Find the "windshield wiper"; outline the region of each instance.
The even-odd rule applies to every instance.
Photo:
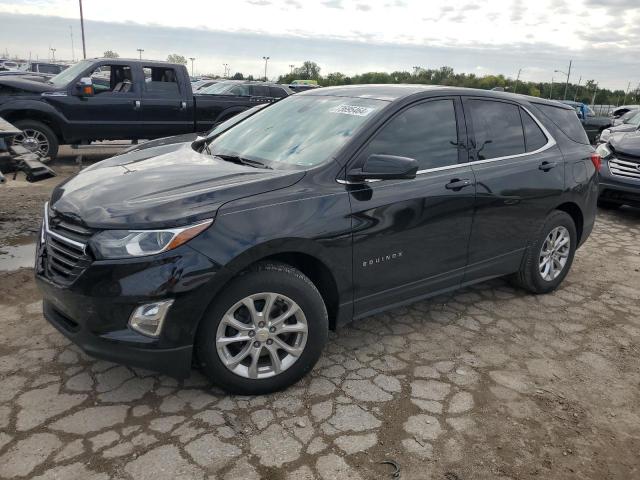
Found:
[[[214,154],[214,156],[223,160],[243,165],[251,166],[257,168],[271,169],[273,168],[259,161],[255,160],[249,159],[235,155]]]

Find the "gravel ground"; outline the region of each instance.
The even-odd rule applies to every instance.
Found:
[[[640,479],[640,211],[626,208],[616,212],[600,212],[593,235],[577,255],[573,269],[560,290],[546,296],[531,296],[498,280],[356,322],[330,335],[329,345],[312,374],[285,392],[261,397],[232,397],[214,388],[197,372],[183,382],[152,373],[95,360],[85,355],[45,322],[30,268],[1,273],[0,279],[0,478],[75,479],[391,479],[394,467],[381,461],[395,460],[404,479]],[[0,188],[0,246],[24,244],[38,221],[42,202],[60,177],[40,186]],[[62,163],[62,177],[73,170]]]

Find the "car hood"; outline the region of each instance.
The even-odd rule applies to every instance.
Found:
[[[640,157],[640,132],[635,131],[633,132],[614,135],[609,142],[615,152],[626,155]]]
[[[631,132],[636,131],[638,127],[634,125],[630,124],[619,124],[619,125],[611,127],[609,129],[612,133]]]
[[[33,93],[39,93],[55,91],[57,90],[55,86],[41,81],[31,80],[18,75],[16,76],[0,76],[0,85],[8,86],[21,91]]]
[[[80,222],[90,228],[129,229],[165,228],[191,224],[204,219],[213,218],[222,205],[233,200],[287,187],[294,184],[304,176],[304,172],[287,170],[270,170],[236,164],[198,153],[191,148],[189,142],[154,147],[123,154],[95,164],[58,186],[52,194],[51,207],[57,214]]]

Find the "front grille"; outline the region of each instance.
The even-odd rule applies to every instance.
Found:
[[[55,282],[66,285],[72,283],[90,264],[92,260],[87,251],[86,245],[89,239],[94,232],[83,226],[68,220],[63,220],[49,211],[45,224],[45,242],[44,269],[46,276]]]
[[[618,176],[631,179],[636,179],[640,180],[640,158],[617,154],[616,156],[609,160],[609,168],[612,175]]]

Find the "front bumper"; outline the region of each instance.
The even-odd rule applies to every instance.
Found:
[[[150,257],[126,260],[92,262],[70,285],[61,285],[46,276],[46,270],[40,267],[46,250],[39,247],[36,268],[36,281],[43,294],[43,312],[46,319],[63,334],[90,355],[101,359],[160,372],[179,378],[188,377],[190,373],[194,338],[199,322],[212,298],[208,285],[217,269],[207,257],[185,245],[170,252]],[[151,338],[134,331],[127,326],[132,312],[140,305],[163,299],[174,299],[173,304],[168,312],[159,338]]]
[[[607,161],[603,160],[600,172],[599,187],[599,197],[603,200],[640,207],[640,180],[631,179],[612,174]]]

